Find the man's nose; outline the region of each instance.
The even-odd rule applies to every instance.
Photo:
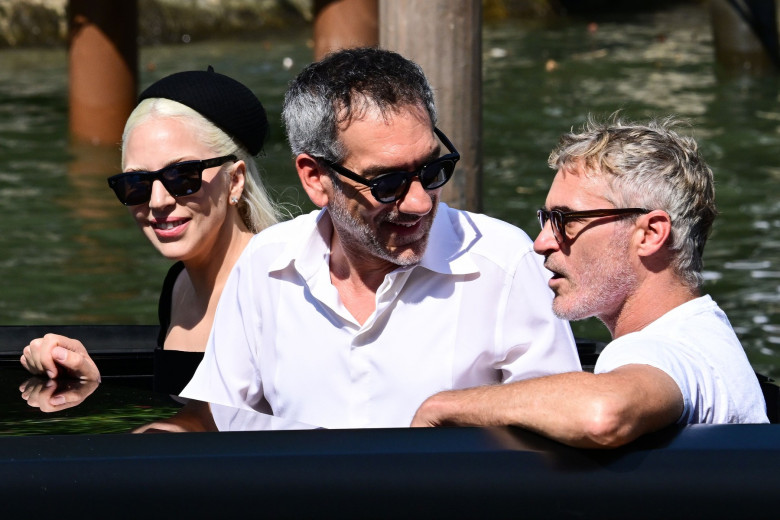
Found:
[[[433,201],[429,192],[423,188],[421,183],[416,176],[410,182],[407,192],[399,199],[398,208],[402,213],[418,215],[422,216],[430,212],[433,206]]]
[[[549,218],[540,231],[534,242],[534,251],[538,254],[543,255],[550,251],[559,249],[559,245],[552,228],[552,222]]]

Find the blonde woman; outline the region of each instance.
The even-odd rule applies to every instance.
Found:
[[[107,179],[119,200],[126,206],[142,232],[162,255],[175,262],[166,276],[159,302],[160,331],[155,356],[155,388],[176,395],[189,380],[203,355],[222,288],[234,264],[253,235],[278,220],[279,212],[266,193],[253,157],[260,152],[268,132],[268,123],[263,105],[247,87],[232,78],[216,73],[210,66],[208,71],[186,71],[165,77],[144,90],[126,124],[122,145],[122,172]],[[51,378],[69,377],[92,381],[100,381],[100,371],[80,340],[49,334],[33,341],[24,348],[21,363],[33,374]]]

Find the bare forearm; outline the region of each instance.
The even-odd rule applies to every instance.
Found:
[[[544,435],[566,444],[581,447],[612,447],[627,443],[644,433],[657,429],[674,421],[681,411],[679,392],[660,396],[645,392],[626,376],[578,372],[562,374],[502,385],[495,385],[440,393],[426,400],[415,415],[412,426],[444,426],[448,425],[481,426],[515,425]],[[650,383],[642,381],[644,387]]]
[[[556,376],[552,381],[543,378],[503,385],[494,385],[444,392],[435,395],[425,401],[416,414],[412,426],[490,426],[513,425],[539,432],[566,443],[576,443],[584,430],[578,419],[578,407],[575,396],[567,389],[571,385],[578,385],[580,372],[569,377]]]

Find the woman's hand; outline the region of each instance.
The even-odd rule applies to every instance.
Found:
[[[34,339],[23,350],[23,354],[20,359],[23,366],[32,374],[53,379],[67,377],[99,382],[100,378],[99,370],[80,341],[55,334],[48,334],[41,338]]]

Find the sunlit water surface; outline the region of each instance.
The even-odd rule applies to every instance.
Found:
[[[534,212],[543,203],[553,172],[546,167],[546,157],[561,133],[580,125],[590,111],[603,116],[619,109],[633,119],[674,113],[687,119],[716,175],[719,216],[705,255],[705,289],[726,310],[756,369],[780,377],[780,198],[775,187],[780,176],[780,114],[777,79],[725,78],[715,72],[707,12],[693,7],[599,23],[594,32],[581,20],[545,27],[514,23],[484,28],[484,212],[521,226],[533,237],[537,234]],[[65,50],[0,51],[0,248],[0,324],[155,323],[158,291],[168,264],[146,241],[106,185],[105,177],[118,170],[118,146],[104,149],[70,146],[67,134],[67,58]],[[273,129],[265,155],[260,158],[267,180],[281,200],[305,210],[312,208],[299,189],[278,117],[285,85],[312,56],[304,35],[297,38],[250,42],[211,42],[141,49],[141,88],[170,72],[214,66],[216,70],[240,79],[257,93],[268,110]],[[595,319],[574,324],[575,334],[608,340],[606,330]]]

